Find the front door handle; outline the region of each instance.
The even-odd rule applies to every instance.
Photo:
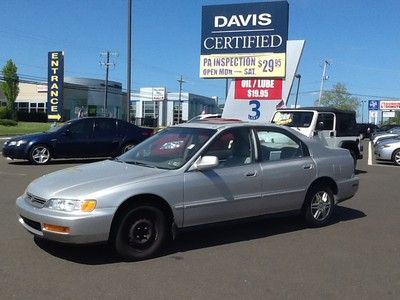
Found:
[[[307,165],[303,165],[303,169],[307,169],[306,170],[314,168],[313,167],[313,165],[311,164],[305,164]]]
[[[255,171],[250,171],[244,174],[246,175],[244,176],[249,177],[253,177],[257,176],[257,172]]]

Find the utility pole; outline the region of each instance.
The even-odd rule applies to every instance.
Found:
[[[100,56],[103,57],[105,56],[106,57],[106,61],[100,61],[99,64],[106,69],[105,86],[105,90],[103,108],[104,112],[103,113],[104,116],[107,116],[107,110],[108,90],[108,84],[109,70],[110,66],[114,67],[116,63],[112,62],[110,64],[110,55],[117,56],[118,54],[114,52],[106,51],[108,52],[104,52],[100,53]]]
[[[181,107],[181,103],[182,99],[181,101],[182,87],[183,83],[185,83],[184,79],[183,81],[183,76],[181,75],[179,80],[177,80],[179,83],[179,96],[178,113],[178,118],[177,122],[179,125],[180,121],[181,115],[180,113]]]
[[[320,106],[321,99],[323,90],[324,81],[328,79],[330,77],[326,75],[327,66],[330,66],[330,63],[326,60],[324,60],[324,64],[322,76],[321,81],[319,97],[318,102],[318,106]]]
[[[132,13],[132,0],[128,0],[128,26],[127,47],[127,108],[126,106],[127,112],[127,122],[130,122],[130,112],[131,92],[131,41]]]

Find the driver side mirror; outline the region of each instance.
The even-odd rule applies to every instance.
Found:
[[[195,169],[202,171],[206,170],[211,169],[218,166],[219,164],[219,162],[218,157],[214,156],[202,156],[204,157],[200,157],[198,161],[194,164]]]

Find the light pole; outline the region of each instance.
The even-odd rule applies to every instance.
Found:
[[[183,76],[181,75],[179,80],[177,80],[179,83],[179,96],[178,113],[177,122],[179,125],[180,121],[181,115],[180,113],[181,107],[181,103],[182,99],[181,101],[182,88],[182,84],[186,82],[183,80]]]
[[[295,104],[295,108],[297,108],[297,104],[298,98],[299,88],[301,77],[301,75],[300,74],[296,74],[295,77],[296,78],[298,79],[297,89],[296,93]]]
[[[127,121],[130,122],[130,110],[131,90],[131,37],[132,17],[132,0],[128,0],[128,21],[127,42],[127,107],[126,105],[127,113]]]
[[[328,66],[331,64],[326,60],[324,60],[324,64],[322,76],[321,80],[320,91],[319,95],[318,106],[320,106],[321,99],[323,90],[324,81],[328,79],[329,78],[326,74],[327,65]]]

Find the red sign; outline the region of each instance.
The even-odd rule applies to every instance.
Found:
[[[395,101],[385,101],[381,100],[380,103],[380,109],[383,110],[400,110],[400,102],[399,100]]]
[[[282,99],[282,80],[280,79],[270,80],[272,79],[241,79],[239,80],[235,80],[235,99],[241,99],[245,100],[249,99],[266,100],[277,100]]]

